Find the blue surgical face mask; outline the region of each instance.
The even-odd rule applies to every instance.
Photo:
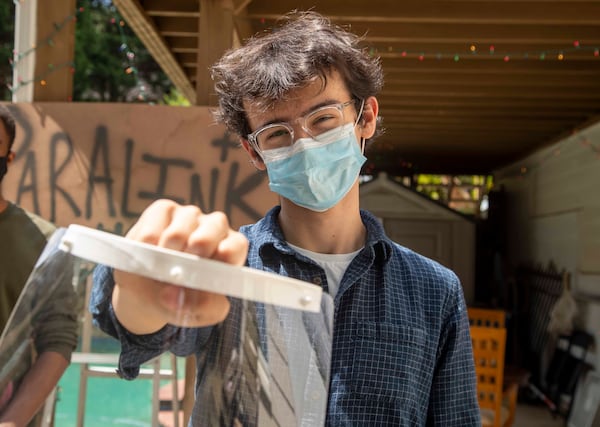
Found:
[[[361,152],[354,130],[356,124],[348,123],[340,128],[327,132],[332,136],[328,138],[326,134],[320,135],[320,142],[310,138],[299,139],[291,146],[262,152],[269,178],[269,185],[270,189],[298,205],[317,212],[323,212],[335,206],[352,188],[366,159]]]

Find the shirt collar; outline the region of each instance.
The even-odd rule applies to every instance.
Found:
[[[376,261],[386,262],[388,261],[392,253],[393,242],[386,236],[383,226],[379,219],[369,212],[362,209],[360,212],[362,220],[367,230],[367,241],[364,247],[369,247]]]
[[[274,206],[255,226],[254,233],[254,242],[257,246],[260,254],[263,255],[265,250],[274,249],[284,254],[293,254],[295,253],[287,244],[277,218],[280,211],[280,206]],[[390,258],[392,251],[392,242],[386,235],[383,227],[381,223],[374,215],[367,211],[361,210],[360,212],[361,218],[367,230],[367,240],[364,247],[369,249],[376,260],[385,262]]]

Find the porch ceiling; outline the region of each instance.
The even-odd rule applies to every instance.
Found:
[[[598,120],[600,110],[600,1],[548,0],[511,1],[507,0],[379,0],[359,1],[337,0],[310,1],[296,0],[113,0],[118,9],[174,83],[192,102],[202,105],[211,103],[208,67],[226,48],[270,27],[276,18],[293,9],[313,9],[328,16],[336,23],[349,26],[358,34],[366,34],[364,45],[381,57],[386,79],[384,89],[379,98],[385,132],[372,146],[368,156],[375,169],[398,175],[420,172],[458,174],[489,173]]]

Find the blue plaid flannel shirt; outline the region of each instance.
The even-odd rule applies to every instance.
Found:
[[[454,273],[437,263],[391,241],[376,218],[365,210],[360,212],[367,231],[367,241],[364,248],[349,265],[334,301],[334,335],[327,421],[327,426],[481,426],[476,391],[476,380],[466,307],[460,282]],[[138,375],[140,364],[168,349],[182,356],[200,352],[210,333],[210,328],[194,329],[167,327],[153,335],[135,336],[124,329],[116,319],[110,303],[114,283],[110,269],[102,266],[96,269],[90,309],[98,326],[121,341],[120,374],[130,380]],[[286,243],[277,221],[279,207],[274,207],[260,222],[239,229],[250,239],[247,266],[290,276],[328,288],[325,273],[317,264],[294,252]],[[199,408],[195,407],[190,422],[193,426]]]

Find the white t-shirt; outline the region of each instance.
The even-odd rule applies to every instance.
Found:
[[[289,246],[299,253],[313,260],[314,261],[325,270],[327,279],[329,293],[333,299],[334,298],[339,288],[340,283],[348,266],[353,259],[362,249],[349,253],[343,254],[323,254],[307,250],[291,244],[288,242]]]

